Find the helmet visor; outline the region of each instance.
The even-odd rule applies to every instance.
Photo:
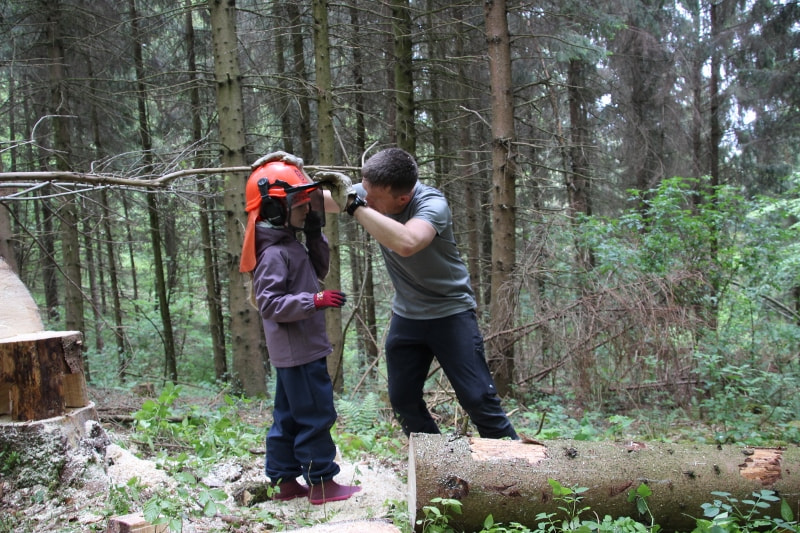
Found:
[[[317,226],[325,226],[324,198],[323,193],[316,182],[312,184],[296,187],[287,190],[287,206],[289,210],[307,205],[309,205],[309,213],[314,213],[314,215],[306,215],[306,226],[310,220],[315,220]]]

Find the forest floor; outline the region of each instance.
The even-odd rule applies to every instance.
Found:
[[[40,532],[105,531],[115,505],[112,499],[129,496],[140,501],[130,501],[131,512],[141,512],[141,504],[153,494],[181,490],[181,483],[161,468],[156,455],[140,453],[140,447],[131,440],[131,415],[140,409],[145,398],[120,390],[90,389],[90,400],[94,403],[101,425],[108,437],[101,468],[86,469],[83,475],[86,479],[74,480],[57,494],[42,495],[46,492],[41,486],[17,491],[3,490],[4,482],[0,475],[0,514],[10,518],[0,518],[0,531]],[[221,502],[221,510],[208,518],[193,512],[182,520],[182,533],[215,532],[253,533],[278,530],[290,531],[325,523],[371,519],[407,520],[405,505],[407,497],[405,480],[407,464],[405,459],[365,458],[355,461],[337,458],[342,470],[335,479],[342,484],[360,484],[361,490],[348,500],[312,506],[305,497],[285,502],[269,501],[241,507],[234,496],[243,489],[266,485],[263,450],[252,449],[249,457],[224,457],[201,480],[201,486],[225,491],[227,498]],[[266,403],[252,403],[239,416],[267,434],[270,412]],[[209,398],[183,398],[182,402],[211,402]],[[408,531],[408,525],[397,523],[398,527]]]

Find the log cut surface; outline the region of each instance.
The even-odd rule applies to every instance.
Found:
[[[696,517],[702,517],[702,504],[713,500],[712,491],[725,491],[740,499],[747,499],[754,490],[773,489],[796,510],[800,507],[800,449],[795,446],[784,448],[753,448],[731,445],[672,444],[655,442],[507,441],[436,435],[413,434],[409,446],[408,505],[412,522],[424,517],[422,510],[436,498],[456,499],[462,502],[462,514],[453,516],[450,524],[467,531],[480,530],[484,520],[491,513],[496,523],[516,522],[534,528],[538,513],[555,513],[560,520],[566,518],[558,508],[563,502],[555,501],[548,480],[554,479],[566,487],[585,487],[582,504],[599,516],[640,518],[649,524],[649,517],[639,517],[635,501],[629,501],[628,494],[645,482],[653,492],[648,502],[656,524],[668,531],[693,530]],[[765,513],[780,517],[777,505]]]

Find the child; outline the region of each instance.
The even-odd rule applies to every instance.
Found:
[[[273,422],[267,436],[265,472],[272,485],[278,489],[273,499],[286,500],[307,496],[313,505],[347,499],[360,490],[358,486],[340,485],[332,479],[341,469],[334,459],[336,451],[330,432],[337,416],[334,405],[332,384],[327,369],[326,357],[333,351],[326,334],[324,308],[341,308],[346,300],[345,294],[335,290],[320,290],[318,280],[324,278],[329,269],[329,249],[327,239],[322,233],[322,190],[304,174],[300,160],[282,152],[258,160],[246,186],[246,207],[248,218],[240,267],[241,272],[252,272],[251,298],[261,315],[271,364],[276,371]],[[296,237],[299,230],[305,231],[305,246]],[[301,474],[309,487],[295,480]]]

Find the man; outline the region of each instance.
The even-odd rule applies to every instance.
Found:
[[[324,171],[313,176],[316,181],[332,183],[332,197],[378,241],[395,291],[392,303],[392,316],[385,346],[390,403],[405,433],[441,433],[423,398],[423,389],[432,362],[435,356],[454,389],[458,400],[482,436],[488,438],[519,438],[502,408],[485,358],[483,338],[479,330],[475,310],[476,304],[467,268],[461,258],[454,238],[451,212],[443,193],[418,181],[417,164],[412,156],[399,148],[390,148],[377,153],[367,160],[362,169],[362,184],[351,187],[347,176]]]

